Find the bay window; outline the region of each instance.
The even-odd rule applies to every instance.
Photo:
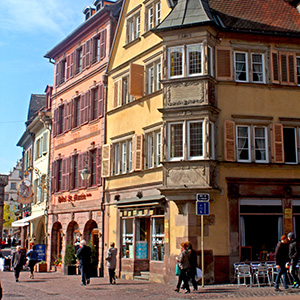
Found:
[[[198,44],[194,45],[188,45],[187,48],[187,58],[188,74],[186,75],[199,75],[203,73],[202,68],[202,44]]]
[[[183,76],[183,64],[184,58],[183,60],[184,52],[184,48],[183,46],[180,46],[176,47],[172,47],[168,49],[169,65],[169,76],[170,78],[174,78]]]

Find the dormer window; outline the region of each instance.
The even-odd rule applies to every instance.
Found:
[[[95,0],[93,4],[96,8],[96,11],[99,11],[102,7],[102,1],[100,0]]]
[[[84,8],[83,13],[85,16],[85,20],[87,20],[92,16],[94,11],[96,10],[94,9],[89,6],[88,6]]]

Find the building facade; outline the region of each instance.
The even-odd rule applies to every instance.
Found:
[[[104,73],[106,69],[108,58],[120,8],[120,2],[116,3],[108,1],[94,1],[93,7],[86,7],[83,12],[85,16],[85,22],[44,56],[55,63],[55,81],[51,100],[52,122],[51,149],[51,199],[48,212],[48,233],[49,239],[47,251],[47,257],[49,265],[53,265],[55,259],[64,257],[65,248],[68,243],[75,244],[76,240],[83,238],[93,246],[97,252],[98,264],[101,273],[103,269],[103,218],[103,187],[101,175],[101,157],[104,134],[104,106],[106,93]],[[89,179],[82,179],[81,175],[83,170],[90,175]]]
[[[210,198],[210,215],[204,217],[205,282],[226,282],[234,277],[233,263],[240,261],[264,261],[273,258],[274,249],[282,234],[292,231],[299,235],[299,190],[300,186],[299,151],[299,56],[300,52],[298,36],[300,28],[300,15],[296,8],[297,2],[280,1],[256,1],[182,0],[154,31],[163,39],[163,58],[166,67],[163,71],[163,106],[161,110],[163,121],[163,187],[160,191],[170,203],[176,204],[170,214],[170,257],[178,256],[178,241],[190,240],[199,254],[201,245],[200,218],[196,213],[197,193],[208,193]]]

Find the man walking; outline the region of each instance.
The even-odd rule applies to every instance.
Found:
[[[85,240],[81,240],[80,244],[81,246],[78,250],[76,254],[77,258],[79,259],[81,276],[82,276],[82,281],[81,285],[85,285],[90,283],[90,277],[89,272],[91,260],[91,249],[90,247],[86,245],[86,241]]]
[[[281,237],[281,241],[279,241],[276,247],[275,254],[276,266],[278,270],[278,273],[275,282],[275,289],[276,291],[280,291],[279,286],[280,281],[282,274],[283,276],[283,281],[284,287],[286,291],[289,291],[287,283],[287,273],[286,264],[288,263],[289,259],[289,249],[288,240],[286,235],[282,235]]]
[[[118,249],[114,248],[115,244],[113,241],[110,245],[110,247],[108,250],[106,257],[108,270],[109,272],[109,278],[110,284],[116,284],[115,272],[116,266],[116,262],[117,250]]]
[[[290,272],[293,279],[294,288],[298,288],[300,283],[299,278],[297,275],[296,265],[297,265],[299,257],[299,251],[298,247],[297,242],[295,239],[294,233],[293,232],[289,232],[287,236],[289,241],[289,250],[290,268]]]
[[[23,252],[21,250],[21,246],[17,246],[16,250],[13,254],[12,259],[12,265],[14,269],[14,273],[16,282],[20,281],[19,280],[19,275],[22,269],[24,264],[25,264],[25,256]]]

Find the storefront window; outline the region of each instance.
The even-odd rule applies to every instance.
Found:
[[[123,241],[122,246],[123,258],[134,258],[133,247],[133,219],[123,219]]]
[[[148,244],[149,222],[149,218],[137,218],[136,221],[136,243],[135,247],[136,255],[136,259],[147,259],[148,257]]]
[[[164,259],[164,218],[162,217],[152,218],[152,250],[151,259],[157,261],[163,261]]]

